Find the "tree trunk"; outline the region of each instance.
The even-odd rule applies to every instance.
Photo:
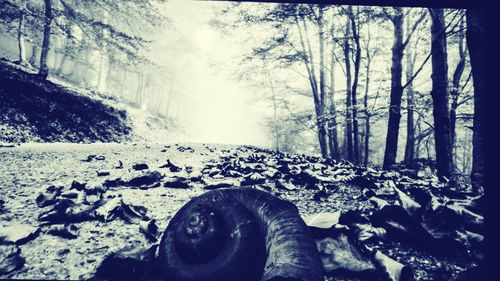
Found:
[[[474,95],[473,143],[471,179],[474,189],[483,186],[484,171],[485,135],[483,124],[484,125],[486,108],[484,101],[486,93],[486,65],[485,56],[486,40],[484,27],[486,23],[485,22],[484,12],[480,10],[467,9],[466,15],[467,19],[467,28],[466,39],[470,59],[473,79]]]
[[[448,75],[447,52],[446,48],[445,23],[444,13],[442,9],[430,9],[431,19],[432,17],[431,34],[432,70],[432,90],[434,126],[434,138],[435,144],[437,176],[441,178],[445,177],[450,179],[453,173],[453,166],[451,144],[450,123],[448,107]]]
[[[391,84],[390,102],[388,126],[387,132],[385,152],[384,156],[383,169],[389,169],[396,162],[398,142],[401,113],[401,104],[403,88],[402,87],[402,62],[404,49],[403,42],[403,31],[404,17],[402,8],[395,8],[396,13],[392,21],[394,26],[394,42],[392,48]]]
[[[34,42],[32,42],[31,51],[31,55],[29,60],[29,64],[34,68],[36,68],[37,64],[37,60],[38,48]]]
[[[106,84],[107,78],[107,74],[106,69],[109,65],[107,57],[107,40],[108,34],[107,30],[103,29],[100,34],[101,38],[99,54],[100,55],[99,62],[98,79],[97,83],[97,87],[96,87],[98,91],[102,92],[106,91],[107,86]],[[108,12],[103,12],[101,16],[103,23],[106,24],[108,23]]]
[[[64,74],[64,70],[66,63],[68,55],[65,53],[63,53],[62,56],[61,60],[59,64],[59,65],[55,71],[59,76],[63,76]]]
[[[346,66],[346,126],[345,130],[346,148],[346,155],[348,161],[354,161],[353,155],[352,120],[352,114],[351,110],[352,104],[352,83],[350,57],[350,48],[348,39],[350,36],[350,31],[349,24],[346,24],[344,46],[344,58]]]
[[[464,39],[464,24],[462,19],[460,26],[460,31],[458,34],[458,46],[460,59],[455,69],[453,76],[452,82],[453,86],[451,90],[451,98],[452,100],[450,110],[450,129],[451,135],[452,151],[456,150],[455,149],[456,137],[456,114],[458,107],[458,99],[461,93],[461,86],[460,82],[465,67],[466,57],[465,50],[463,45]]]
[[[356,47],[355,53],[354,70],[354,77],[351,94],[352,98],[352,102],[353,134],[353,157],[355,162],[359,162],[360,160],[359,130],[358,124],[357,111],[357,90],[359,77],[361,56],[361,51],[359,31],[356,22],[356,17],[352,10],[352,6],[348,6],[349,16],[350,16],[352,32],[354,39]]]
[[[405,150],[404,158],[404,162],[410,167],[414,167],[415,161],[415,135],[414,112],[414,98],[413,83],[411,80],[413,76],[414,68],[414,63],[415,59],[410,50],[407,50],[406,55],[406,80],[408,84],[406,88],[407,98],[407,134]]]
[[[327,158],[328,154],[326,129],[321,119],[322,113],[320,97],[320,92],[318,89],[316,74],[315,75],[316,71],[314,65],[313,54],[309,40],[307,26],[303,18],[299,20],[298,15],[296,18],[296,22],[298,29],[301,43],[303,50],[306,55],[304,62],[307,71],[310,84],[313,95],[314,106],[315,110],[316,117],[317,133],[321,153],[323,158]],[[300,21],[303,23],[304,34],[302,34],[302,30],[300,26]]]
[[[23,32],[24,27],[23,22],[24,24],[24,16],[23,11],[20,11],[19,18],[17,34],[18,44],[18,50],[19,56],[18,61],[19,59],[19,64],[23,64],[26,60],[25,47]]]
[[[365,91],[363,104],[364,108],[365,120],[365,125],[364,148],[364,152],[363,163],[366,168],[368,166],[369,158],[369,152],[370,130],[370,113],[368,107],[369,86],[370,84],[370,73],[371,63],[372,59],[370,51],[370,44],[371,38],[370,31],[370,27],[368,24],[368,37],[366,47],[366,72]]]
[[[319,103],[318,105],[319,109],[317,118],[318,120],[318,132],[321,151],[322,157],[326,159],[329,157],[328,146],[328,137],[326,128],[325,115],[326,109],[325,104],[326,90],[325,67],[325,43],[324,32],[323,13],[323,9],[321,6],[319,9],[319,14],[317,22],[318,26],[319,52],[319,82],[320,86],[319,97]]]
[[[40,61],[40,66],[38,74],[40,78],[45,79],[47,78],[49,71],[47,62],[49,53],[50,43],[51,24],[52,18],[52,0],[44,0],[45,8],[45,17],[44,30],[42,46]]]
[[[332,50],[330,66],[330,84],[329,107],[330,118],[329,127],[329,135],[330,157],[334,159],[339,159],[339,147],[338,138],[337,125],[336,108],[334,99],[335,93],[335,77],[334,79],[335,71],[335,59],[333,49]],[[334,36],[333,29],[332,30],[332,36]]]
[[[141,108],[142,104],[142,98],[144,87],[144,75],[141,71],[141,73],[137,73],[138,83],[136,84],[138,84],[135,96],[135,103],[138,108]]]

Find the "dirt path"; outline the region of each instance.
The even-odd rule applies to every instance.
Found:
[[[3,207],[0,211],[0,226],[22,223],[34,226],[39,225],[38,216],[42,211],[35,202],[36,197],[51,185],[61,185],[69,188],[74,179],[80,182],[102,182],[106,179],[129,178],[143,173],[132,169],[134,163],[146,163],[151,171],[159,171],[168,177],[171,172],[167,169],[159,168],[168,158],[182,167],[193,166],[193,174],[199,173],[206,163],[218,160],[220,156],[247,153],[236,146],[191,144],[178,145],[112,144],[27,144],[13,148],[0,148],[0,200],[4,201]],[[152,243],[140,232],[138,224],[128,224],[121,220],[116,220],[109,222],[93,221],[78,223],[79,233],[77,239],[65,239],[55,236],[41,233],[38,237],[20,246],[22,255],[26,260],[23,268],[0,278],[31,279],[84,279],[92,277],[95,270],[105,256],[129,245],[145,248]],[[125,203],[147,207],[149,218],[156,219],[160,230],[166,227],[169,220],[181,206],[191,198],[204,192],[201,183],[197,183],[190,189],[179,189],[160,187],[143,190],[139,189],[121,188],[106,191],[105,196],[121,197]],[[338,190],[324,201],[320,202],[313,200],[314,191],[306,189],[282,192],[280,196],[291,201],[297,205],[302,215],[312,214],[317,212],[356,209],[366,210],[372,207],[366,202],[356,201],[362,191],[339,185]],[[403,247],[397,244],[384,252],[406,264],[412,264],[419,280],[429,280],[432,271],[458,272],[469,266],[466,261],[437,258]],[[82,161],[89,155],[103,155],[105,160]],[[97,177],[97,171],[109,171],[109,176]],[[114,168],[120,160],[123,165],[122,169]],[[179,149],[184,147],[191,147],[194,151]],[[186,176],[184,168],[180,175]]]

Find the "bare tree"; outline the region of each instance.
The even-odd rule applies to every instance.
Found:
[[[432,21],[431,30],[432,74],[432,89],[431,93],[433,101],[434,134],[436,157],[436,165],[438,177],[443,178],[444,177],[450,179],[454,171],[451,144],[450,123],[448,105],[448,70],[447,55],[445,29],[445,19],[443,9],[429,9]]]
[[[384,157],[383,168],[387,169],[396,162],[401,114],[401,104],[403,91],[402,78],[402,61],[405,47],[407,46],[412,35],[420,23],[424,20],[425,14],[422,14],[415,22],[404,39],[403,37],[405,16],[401,7],[394,8],[394,15],[387,14],[388,17],[393,24],[394,40],[392,48],[391,71],[391,88],[389,114],[388,127],[387,132],[385,152]]]
[[[483,124],[485,120],[485,105],[484,101],[486,93],[486,83],[485,49],[486,45],[485,26],[485,21],[484,10],[468,9],[466,13],[467,21],[467,26],[466,39],[471,63],[474,91],[474,108],[473,131],[473,149],[471,177],[473,186],[476,188],[483,186],[484,176],[485,134]]]
[[[48,65],[47,63],[50,46],[51,29],[52,15],[52,0],[44,0],[44,7],[45,11],[44,16],[45,17],[43,38],[41,54],[40,61],[40,67],[38,75],[43,79],[46,79],[49,73]]]

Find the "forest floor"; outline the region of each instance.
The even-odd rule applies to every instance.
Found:
[[[36,235],[18,244],[24,263],[9,273],[0,274],[0,278],[27,279],[86,279],[92,277],[97,268],[105,257],[127,246],[146,249],[153,244],[140,230],[139,224],[120,219],[108,221],[91,220],[75,223],[76,235],[70,239],[52,234],[41,225],[40,218],[53,206],[39,206],[39,195],[47,192],[48,186],[63,186],[66,191],[73,185],[79,193],[78,185],[72,182],[86,183],[87,187],[102,187],[103,183],[134,178],[156,170],[165,177],[156,179],[162,186],[152,185],[143,188],[119,187],[108,188],[103,194],[106,199],[121,198],[124,203],[147,208],[147,216],[155,220],[160,230],[164,229],[177,210],[190,199],[205,192],[204,186],[225,183],[240,185],[242,178],[214,177],[208,175],[210,171],[216,169],[213,165],[232,157],[244,159],[271,159],[282,156],[257,148],[225,145],[186,144],[182,145],[110,144],[64,144],[60,143],[42,144],[31,143],[12,147],[0,147],[0,225],[4,227],[22,224],[32,226]],[[322,191],[323,195],[318,199],[319,189],[297,187],[278,189],[265,171],[259,170],[267,178],[256,185],[294,203],[304,217],[322,212],[357,210],[367,214],[375,210],[374,205],[363,197],[366,189],[348,182],[335,184]],[[398,242],[385,240],[371,244],[375,248],[412,269],[416,280],[448,280],[459,272],[478,264],[477,260],[468,255],[457,255],[451,256],[439,255]],[[160,166],[168,160],[180,167],[180,172]],[[183,176],[188,179],[186,188],[172,188]],[[299,158],[310,162],[310,166],[321,165],[328,168],[329,163],[321,163],[312,158]],[[132,168],[137,163],[147,164],[147,170],[137,170]],[[91,201],[89,196],[83,200],[80,193],[75,201]],[[371,280],[357,278],[338,278],[337,280]],[[194,177],[202,177],[203,181],[193,181]],[[395,194],[387,192],[386,199]],[[377,193],[384,194],[382,187]],[[258,169],[254,166],[247,164],[252,169]]]

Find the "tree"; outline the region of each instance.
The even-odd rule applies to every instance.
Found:
[[[431,94],[433,102],[434,134],[436,158],[437,177],[450,179],[454,171],[451,144],[450,121],[448,107],[448,72],[447,53],[445,32],[446,30],[444,13],[442,9],[429,9],[430,15],[432,20],[431,29],[432,76],[432,89]]]
[[[366,73],[365,88],[365,92],[363,101],[365,122],[364,148],[364,152],[363,163],[366,168],[368,165],[369,158],[370,128],[370,116],[371,114],[368,107],[368,103],[370,82],[370,73],[372,61],[377,52],[377,49],[371,51],[370,48],[371,39],[370,24],[367,24],[368,31],[367,32],[367,37],[365,45],[366,53],[366,62],[365,69]]]
[[[457,42],[459,54],[459,60],[455,68],[452,79],[452,87],[450,92],[451,96],[450,117],[450,129],[451,135],[452,151],[454,150],[456,139],[456,130],[457,110],[459,106],[458,100],[461,93],[461,81],[462,75],[464,71],[466,62],[466,55],[464,43],[465,28],[464,17],[460,21],[460,27],[458,33],[458,42]]]
[[[52,15],[52,0],[44,0],[44,26],[43,39],[41,51],[40,62],[40,68],[38,74],[41,79],[46,79],[49,73],[49,70],[47,62],[50,46],[51,29]]]
[[[25,63],[26,59],[25,49],[24,38],[24,21],[25,23],[24,16],[24,11],[22,7],[21,7],[19,11],[18,30],[17,30],[18,50],[19,60],[18,58],[18,63],[21,64]]]
[[[485,120],[485,116],[486,74],[486,60],[484,51],[486,46],[485,23],[484,10],[468,9],[466,12],[466,19],[467,25],[466,40],[470,58],[473,79],[474,95],[474,108],[473,131],[473,145],[472,168],[471,176],[473,187],[477,188],[483,186],[484,180],[485,134],[483,124]]]
[[[345,127],[346,149],[346,157],[348,161],[354,161],[353,137],[352,118],[353,120],[352,111],[352,78],[351,74],[350,47],[348,38],[351,36],[351,29],[348,23],[345,27],[344,38],[345,36],[343,48],[345,65],[346,79],[346,100],[345,104],[346,108],[346,115],[345,117],[346,121]]]
[[[401,115],[401,104],[403,91],[402,78],[402,61],[405,47],[407,46],[412,35],[425,17],[424,13],[417,19],[408,33],[405,40],[403,37],[404,24],[405,16],[402,8],[394,8],[394,15],[387,14],[388,17],[393,24],[394,40],[392,48],[391,69],[391,88],[390,99],[389,116],[385,150],[383,166],[384,169],[388,169],[396,162],[400,123]]]
[[[330,157],[334,159],[339,159],[340,157],[339,145],[337,127],[337,113],[334,96],[335,98],[335,43],[335,28],[332,22],[331,32],[332,40],[332,44],[330,68],[330,83],[329,106],[329,112],[330,116],[328,125],[329,141],[329,145]]]
[[[318,77],[317,79],[313,53],[314,53],[311,46],[309,33],[307,24],[303,13],[300,13],[300,9],[296,11],[295,21],[299,35],[303,53],[305,54],[304,61],[308,75],[310,85],[313,96],[316,119],[317,132],[321,154],[323,158],[329,158],[328,145],[328,138],[325,119],[326,101],[326,86],[325,63],[325,44],[324,21],[324,6],[318,6],[318,10],[316,12],[311,4],[309,7],[309,11],[315,21],[318,31],[319,53],[319,89],[318,86]]]
[[[403,32],[404,16],[402,8],[395,8],[395,12],[394,16],[390,17],[394,30],[394,40],[392,48],[391,71],[391,84],[390,101],[389,116],[384,159],[383,168],[388,169],[391,165],[395,163],[397,152],[400,119],[401,117],[402,80],[402,61],[404,49],[403,42]]]
[[[352,113],[353,147],[353,159],[356,163],[360,161],[359,128],[358,124],[357,95],[357,91],[359,78],[361,57],[361,50],[359,28],[359,22],[357,19],[359,12],[358,10],[355,16],[353,11],[352,6],[348,6],[347,14],[349,19],[352,31],[352,35],[356,46],[355,50],[354,69],[354,79],[352,85],[351,93],[352,103]]]
[[[404,157],[404,161],[409,167],[413,167],[415,163],[415,151],[416,147],[415,142],[415,111],[414,90],[413,86],[414,68],[417,55],[417,50],[420,37],[418,37],[415,41],[413,50],[408,48],[406,51],[405,58],[406,70],[405,68],[406,82],[407,106],[407,134],[405,150]],[[406,26],[407,32],[410,32],[410,21],[407,21]]]

